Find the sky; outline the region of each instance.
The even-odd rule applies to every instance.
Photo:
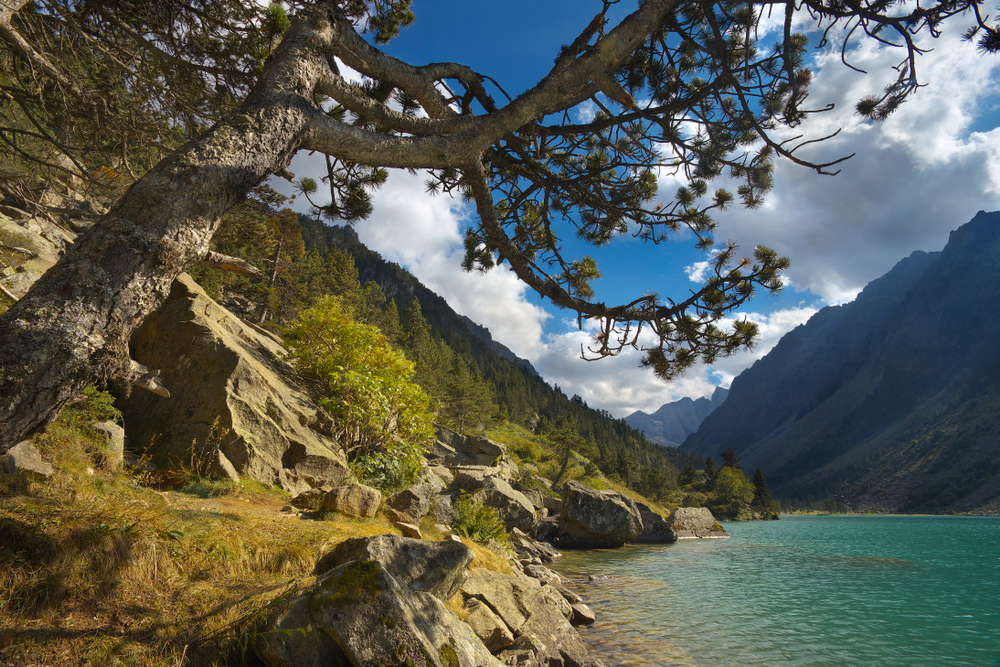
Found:
[[[854,115],[854,103],[865,94],[880,93],[901,53],[863,42],[848,52],[851,64],[871,74],[853,72],[841,63],[839,49],[812,50],[809,63],[814,75],[808,99],[814,109],[832,103],[835,110],[810,117],[795,133],[821,137],[840,129],[838,136],[815,146],[804,157],[824,162],[854,153],[837,176],[823,176],[779,159],[773,189],[759,209],[732,208],[717,215],[717,241],[735,240],[748,254],[760,243],[791,259],[784,290],[777,298],[761,293],[737,312],[760,325],[761,339],[756,349],[695,368],[668,384],[638,367],[638,352],[592,362],[579,358],[593,332],[579,329],[573,313],[545,304],[509,271],[497,268],[484,276],[461,271],[463,229],[475,222],[474,211],[459,199],[424,194],[424,175],[392,170],[387,184],[374,194],[374,213],[355,227],[361,240],[389,260],[403,265],[458,312],[489,328],[494,338],[530,361],[549,383],[621,418],[639,409],[650,413],[671,400],[710,395],[717,386],[728,387],[733,378],[772,348],[782,336],[825,306],[850,302],[864,286],[916,250],[939,251],[946,244],[949,232],[971,219],[978,210],[1000,210],[1000,57],[979,55],[974,45],[959,39],[969,24],[960,18],[944,25],[942,37],[923,44],[932,48],[918,60],[918,76],[926,85],[883,124],[867,124]],[[497,80],[511,96],[526,90],[544,76],[562,44],[568,44],[602,6],[598,0],[512,0],[489,3],[447,0],[413,0],[416,22],[385,48],[388,53],[416,65],[442,61],[461,62]],[[598,300],[621,302],[649,291],[681,298],[695,288],[708,257],[695,249],[689,232],[656,247],[624,236],[594,254],[605,277],[593,284]],[[291,165],[296,176],[323,176],[322,157],[299,154]],[[680,183],[671,175],[661,175],[659,193],[668,201]],[[614,22],[634,7],[634,0],[622,0],[609,17]],[[764,21],[764,44],[775,40],[776,21]],[[288,184],[275,180],[274,186],[288,193]],[[589,111],[585,106],[573,112],[584,118]],[[305,201],[292,205],[307,210]]]

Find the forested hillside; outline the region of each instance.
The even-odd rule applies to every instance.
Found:
[[[1000,251],[1000,213],[981,213],[953,233],[942,253],[914,253],[881,278],[869,284],[853,303],[821,310],[809,322],[787,334],[771,352],[734,380],[728,398],[683,445],[702,455],[714,456],[730,446],[739,452],[748,467],[762,467],[777,496],[802,500],[834,499],[843,506],[873,510],[906,511],[1000,511],[1000,349],[1000,293],[996,281]]]

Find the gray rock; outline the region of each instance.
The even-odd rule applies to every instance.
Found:
[[[536,510],[542,509],[545,507],[544,502],[544,495],[536,489],[529,489],[522,491],[522,494],[529,500]]]
[[[500,665],[470,628],[447,609],[439,599],[427,593],[412,591],[399,583],[385,568],[373,561],[352,561],[325,575],[303,596],[308,596],[308,625],[299,627],[316,627],[333,639],[353,665],[364,666],[410,664],[431,667],[496,667]],[[278,614],[265,626],[265,634],[273,628],[290,626],[283,615]]]
[[[604,548],[621,546],[641,534],[643,526],[639,510],[634,501],[621,494],[597,491],[575,481],[569,481],[564,485],[562,495],[563,501],[559,532],[554,541],[557,546],[580,548]]]
[[[414,591],[429,593],[446,602],[457,592],[466,580],[466,568],[473,560],[473,551],[460,542],[445,541],[437,542],[385,534],[366,538],[351,538],[336,545],[323,547],[314,571],[317,576],[354,560],[366,560],[377,561],[403,585]]]
[[[694,508],[685,508],[681,507],[673,511],[668,519],[672,531],[678,539],[709,538],[729,538],[728,534],[716,520],[711,511],[704,507]]]
[[[536,591],[541,587],[538,581],[521,575],[508,575],[477,569],[468,572],[467,580],[462,584],[461,591],[466,600],[473,597],[486,604],[507,626],[513,634],[517,635],[520,629],[528,619],[532,612],[529,602]]]
[[[561,594],[565,600],[571,604],[582,603],[583,599],[579,595],[565,587],[560,585],[556,585],[555,588]]]
[[[349,486],[333,488],[325,497],[321,509],[327,511],[334,511],[357,517],[373,517],[377,512],[381,504],[382,498],[381,492],[376,489],[356,483]]]
[[[532,539],[529,535],[516,528],[511,531],[509,544],[520,557],[524,558],[537,559],[543,563],[552,563],[555,559],[561,555],[556,549],[549,544]]]
[[[169,297],[159,309],[148,316],[132,338],[135,360],[161,373],[160,379],[172,395],[168,398],[138,390],[115,404],[123,412],[131,440],[141,449],[155,439],[151,453],[157,466],[168,469],[177,461],[186,460],[193,440],[205,446],[213,422],[217,422],[214,447],[220,450],[238,473],[267,485],[279,484],[294,496],[312,487],[340,485],[350,474],[340,443],[330,436],[330,419],[300,385],[297,372],[285,360],[286,352],[272,335],[245,323],[215,303],[186,274],[175,280]]]
[[[314,624],[310,614],[311,596],[307,594],[283,602],[265,627],[252,635],[252,645],[257,656],[269,667],[330,667],[350,664],[346,655],[329,635]]]
[[[430,447],[428,458],[435,462],[448,466],[476,466],[497,467],[503,471],[504,476],[509,477],[517,471],[517,466],[513,462],[505,445],[479,436],[463,436],[445,427],[436,425],[436,442]]]
[[[538,580],[544,585],[549,585],[561,586],[562,582],[562,578],[556,573],[541,565],[529,564],[523,568],[524,574]]]
[[[302,510],[316,511],[321,508],[326,497],[333,488],[325,486],[307,490],[295,496],[290,502],[291,505]]]
[[[545,495],[543,498],[543,505],[545,509],[549,510],[551,516],[557,515],[561,513],[562,505],[562,499]]]
[[[13,475],[18,474],[46,479],[55,474],[55,469],[48,463],[43,460],[39,451],[28,441],[23,441],[7,451],[0,459],[0,467],[5,473]]]
[[[638,501],[636,504],[639,510],[643,525],[643,532],[632,541],[637,543],[671,543],[675,542],[677,538],[669,522],[647,505]]]
[[[124,429],[113,421],[107,421],[94,424],[94,428],[104,439],[102,456],[104,467],[113,472],[120,471],[124,463],[124,449],[125,433]]]
[[[537,591],[530,601],[532,614],[520,630],[520,636],[533,636],[545,648],[536,652],[536,657],[542,665],[566,667],[585,667],[588,662],[588,652],[584,643],[568,620],[572,615],[572,607],[550,586],[544,586]]]
[[[501,478],[495,476],[484,478],[482,487],[472,495],[472,500],[476,501],[499,510],[508,531],[515,528],[525,531],[531,531],[536,521],[534,507],[526,497]]]
[[[490,651],[494,653],[508,647],[513,644],[514,638],[506,624],[490,610],[486,604],[475,598],[471,598],[464,604],[464,609],[468,612],[464,620]]]
[[[395,494],[387,500],[387,505],[394,511],[395,519],[409,523],[419,523],[420,519],[430,511],[430,498],[437,490],[429,483],[414,484],[414,485]]]
[[[590,625],[594,623],[596,619],[594,612],[587,605],[581,602],[571,603],[572,613],[570,620],[571,625],[575,626],[586,625]]]

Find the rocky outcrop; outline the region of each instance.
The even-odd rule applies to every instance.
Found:
[[[437,425],[435,441],[428,451],[427,456],[432,465],[457,466],[481,466],[502,468],[504,476],[510,477],[517,469],[505,445],[483,437],[475,436],[463,436],[443,426]]]
[[[485,480],[483,485],[479,490],[472,494],[471,499],[484,505],[498,509],[508,531],[516,529],[523,531],[530,531],[536,523],[535,509],[532,503],[522,494],[514,489],[504,479],[497,477],[490,477]]]
[[[639,510],[643,525],[643,530],[633,541],[637,543],[672,543],[676,541],[677,537],[671,527],[670,523],[646,504],[638,502],[636,504]]]
[[[93,427],[102,438],[101,464],[108,470],[114,472],[120,471],[124,463],[124,453],[125,433],[121,426],[112,421],[97,422]]]
[[[350,664],[361,666],[413,664],[430,667],[498,667],[502,664],[490,652],[469,626],[447,609],[442,601],[430,593],[415,592],[403,585],[378,562],[370,560],[353,560],[322,576],[314,587],[280,607],[261,632],[254,636],[255,653],[269,666]],[[304,662],[318,656],[327,637],[337,647],[325,656],[326,662]]]
[[[132,338],[135,359],[151,369],[160,369],[162,382],[173,394],[168,398],[139,390],[116,404],[124,413],[126,430],[133,445],[141,450],[152,443],[151,453],[156,464],[167,468],[189,460],[193,441],[204,457],[230,464],[237,473],[268,485],[277,484],[294,494],[319,485],[337,486],[350,473],[340,446],[331,438],[330,419],[304,391],[293,368],[285,360],[285,352],[278,340],[265,331],[243,322],[211,300],[191,278],[183,274],[174,284],[169,297],[159,309],[148,317]]]
[[[562,496],[563,501],[559,524],[559,531],[554,540],[556,546],[570,548],[602,548],[617,547],[635,539],[644,529],[639,509],[634,501],[622,494],[598,491],[575,481],[569,481],[564,485]]]
[[[725,530],[716,520],[711,511],[704,507],[692,508],[685,508],[681,507],[673,511],[668,520],[671,530],[677,539],[710,538],[728,538],[729,534]]]
[[[332,547],[321,548],[321,555],[313,572],[319,576],[350,561],[359,560],[377,561],[403,585],[416,592],[427,592],[446,602],[457,592],[466,579],[466,567],[472,562],[473,552],[461,542],[419,540],[394,535],[387,534],[364,538],[351,538]]]
[[[516,528],[511,530],[509,542],[510,547],[517,553],[520,558],[531,560],[537,559],[540,563],[552,563],[555,559],[561,555],[556,549],[549,544],[532,539],[529,535]]]

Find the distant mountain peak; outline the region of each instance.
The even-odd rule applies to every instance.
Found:
[[[713,393],[712,398],[704,397],[696,399],[685,397],[673,402],[665,404],[651,415],[642,411],[638,411],[626,417],[624,421],[634,428],[642,430],[650,440],[666,446],[679,446],[690,434],[695,432],[706,417],[722,404],[728,394],[728,390],[718,386]]]

